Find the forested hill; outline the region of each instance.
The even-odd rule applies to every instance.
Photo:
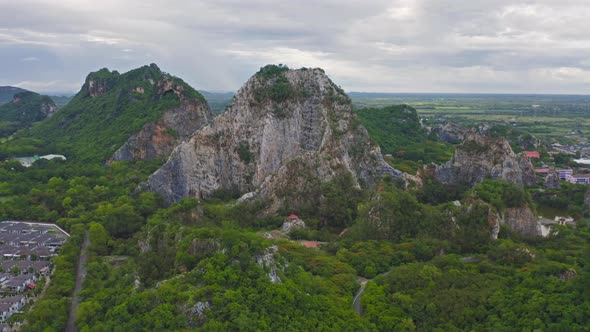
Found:
[[[429,137],[425,128],[421,126],[419,117],[415,109],[410,106],[404,105],[393,105],[381,108],[364,108],[356,110],[362,124],[368,131],[372,139],[376,141],[380,146],[383,154],[392,154],[395,163],[394,166],[399,169],[409,172],[416,169],[420,165],[432,162],[439,163],[445,162],[451,158],[453,148],[449,145]]]
[[[0,86],[0,104],[6,103],[11,101],[16,93],[28,91],[17,87],[7,86]]]
[[[57,109],[56,105],[50,97],[24,90],[22,90],[13,96],[10,102],[0,105],[0,136],[7,136],[19,129],[28,127],[35,122],[40,121],[53,114]]]
[[[104,68],[88,75],[82,88],[70,102],[56,115],[31,129],[28,137],[36,138],[44,141],[46,149],[65,154],[75,159],[105,161],[133,135],[139,132],[146,124],[155,122],[162,117],[165,112],[177,109],[183,101],[206,104],[202,95],[180,79],[163,72],[153,63],[123,74]],[[170,141],[176,138],[177,134],[172,128],[163,128],[162,140]]]

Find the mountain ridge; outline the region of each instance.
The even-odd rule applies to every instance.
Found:
[[[143,186],[149,190],[159,192],[169,203],[184,197],[208,197],[220,190],[243,194],[271,201],[269,209],[275,211],[287,203],[293,210],[318,201],[317,195],[298,195],[303,192],[319,193],[319,185],[342,172],[352,174],[357,186],[370,186],[383,175],[399,178],[403,177],[402,173],[384,162],[378,146],[374,145],[353,112],[349,97],[318,68],[291,70],[284,66],[269,65],[264,67],[245,83],[226,112],[216,118],[213,123],[196,132],[190,140],[179,145],[163,167],[150,176]],[[287,199],[300,196],[302,201]]]
[[[42,139],[64,153],[72,154],[75,158],[87,160],[135,160],[161,158],[166,158],[176,144],[187,135],[187,128],[194,125],[195,129],[208,122],[212,117],[205,98],[181,79],[161,71],[156,64],[150,64],[121,74],[117,71],[104,68],[88,74],[80,90],[64,108],[55,116],[32,128],[30,132],[31,136]],[[174,125],[181,124],[182,128]],[[144,126],[152,124],[150,128]]]

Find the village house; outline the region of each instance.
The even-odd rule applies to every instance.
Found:
[[[571,169],[556,169],[556,171],[558,174],[560,179],[562,180],[566,180],[567,176],[570,175],[570,176],[573,175],[573,170]]]
[[[567,175],[566,177],[566,181],[567,181],[574,184],[582,184],[589,185],[590,183],[590,174],[577,174],[573,175]]]
[[[524,151],[524,153],[528,158],[533,159],[539,159],[540,157],[540,153],[536,151]]]
[[[9,304],[4,303],[0,303],[0,321],[5,321],[12,316],[13,312],[14,314],[13,306]]]
[[[541,217],[539,217],[538,223],[542,236],[545,237],[549,236],[555,225],[570,226],[575,226],[576,224],[574,218],[570,217],[560,216],[556,216],[553,220]]]
[[[18,311],[22,309],[26,304],[26,297],[23,295],[16,295],[14,296],[9,296],[2,298],[0,298],[0,304],[7,304],[11,305],[14,311]]]
[[[29,289],[34,288],[36,279],[35,275],[31,274],[24,274],[12,278],[2,283],[2,287],[1,289],[3,292],[16,294],[17,293],[21,293]]]
[[[534,171],[535,173],[540,175],[545,176],[549,173],[550,169],[548,168],[537,168],[539,169],[534,169]]]

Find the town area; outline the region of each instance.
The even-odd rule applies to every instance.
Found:
[[[56,256],[60,248],[70,235],[57,226],[52,224],[12,221],[2,221],[0,225],[0,332],[11,331],[15,324],[11,324],[10,318],[15,314],[22,313],[25,306],[33,303],[37,295],[42,291],[42,287],[48,282],[52,267],[50,261],[51,257]]]

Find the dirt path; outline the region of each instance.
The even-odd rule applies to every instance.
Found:
[[[365,289],[368,280],[366,279],[360,281],[361,286],[355,297],[353,301],[353,309],[360,315],[362,315],[362,307],[360,301],[360,299]]]
[[[354,299],[352,304],[353,308],[357,313],[358,314],[362,316],[362,312],[361,299],[363,293],[368,282],[372,280],[373,279],[367,279],[360,277],[358,277],[361,286],[358,291]],[[379,275],[377,276],[385,276],[392,272],[390,271],[386,272]]]
[[[76,312],[80,302],[79,293],[82,288],[82,284],[86,276],[87,271],[85,266],[87,259],[87,249],[90,242],[89,235],[87,231],[82,245],[78,263],[77,274],[74,292],[72,298],[72,302],[69,315],[68,321],[66,327],[66,332],[77,332],[77,329],[75,325],[76,317]]]

